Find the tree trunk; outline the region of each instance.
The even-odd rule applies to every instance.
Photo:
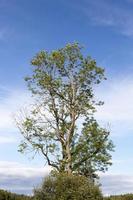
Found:
[[[66,152],[67,158],[66,162],[67,160],[66,167],[66,172],[70,175],[72,172],[72,160],[71,155],[70,146],[68,142],[66,146]]]

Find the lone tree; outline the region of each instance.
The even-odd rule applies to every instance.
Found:
[[[17,125],[23,135],[24,139],[19,147],[19,151],[23,152],[27,149],[31,148],[36,152],[41,152],[48,164],[60,172],[66,171],[69,174],[76,172],[85,176],[94,177],[96,171],[105,171],[111,163],[111,157],[110,153],[113,149],[112,141],[109,138],[109,131],[100,127],[98,123],[94,118],[94,113],[98,105],[102,105],[102,101],[96,102],[94,94],[94,87],[101,82],[101,80],[105,79],[104,73],[104,69],[98,67],[95,60],[91,59],[90,55],[85,58],[81,52],[82,48],[77,43],[65,45],[65,47],[52,52],[42,51],[40,52],[32,59],[31,64],[33,67],[33,72],[31,76],[24,79],[28,82],[28,87],[32,94],[35,100],[28,112],[21,114],[21,117],[17,121]]]

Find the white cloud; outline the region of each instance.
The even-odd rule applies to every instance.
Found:
[[[108,125],[109,123],[109,126],[114,134],[114,135],[118,134],[120,135],[127,134],[133,131],[133,81],[132,77],[127,77],[126,79],[124,78],[117,78],[117,80],[111,80],[107,82],[106,83],[106,88],[100,88],[97,92],[96,90],[96,95],[99,99],[104,101],[106,103],[102,106],[97,108],[96,118],[104,125]]]
[[[132,193],[133,191],[133,173],[132,175],[120,174],[111,174],[107,173],[102,175],[101,176],[100,180],[102,184],[102,190],[104,195],[114,195],[121,194]]]
[[[24,90],[20,89],[21,90],[15,89],[9,89],[5,87],[1,86],[0,87],[0,130],[6,129],[11,130],[15,130],[15,125],[13,123],[13,114],[23,106],[29,102],[30,102],[30,98],[28,93]]]
[[[125,79],[121,79],[115,80],[110,81],[109,85],[105,88],[98,92],[101,94],[99,94],[100,98],[104,100],[105,102],[106,103],[102,106],[98,108],[97,116],[98,118],[103,120],[118,121],[123,121],[127,122],[132,121],[133,123],[133,82],[132,78],[129,78]]]
[[[4,189],[10,191],[25,194],[32,194],[33,189],[38,186],[41,182],[43,178],[49,174],[51,170],[51,167],[47,166],[41,167],[35,167],[27,166],[23,164],[17,162],[1,161],[0,162],[0,185],[1,189]]]
[[[16,176],[28,178],[39,177],[41,176],[42,177],[46,175],[48,175],[51,170],[51,167],[47,166],[41,167],[35,167],[27,166],[23,164],[17,162],[1,161],[0,162],[0,178],[3,175],[16,177]]]
[[[31,100],[29,93],[22,89],[12,89],[8,87],[5,87],[0,85],[0,144],[11,143],[16,143],[18,139],[17,139],[18,137],[16,133],[18,130],[16,127],[14,120],[14,116],[19,110],[22,107],[30,104]]]

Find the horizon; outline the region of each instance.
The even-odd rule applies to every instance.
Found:
[[[89,0],[56,0],[56,2],[51,0],[28,0],[30,1],[22,0],[18,1],[0,0],[0,55],[1,59],[0,76],[0,177],[0,188],[12,191],[18,193],[31,194],[34,187],[38,185],[42,179],[44,175],[48,174],[51,169],[47,166],[44,167],[44,159],[39,154],[34,160],[31,155],[22,155],[17,150],[22,137],[13,120],[14,114],[18,112],[21,107],[30,105],[31,100],[30,93],[25,85],[24,77],[31,73],[30,60],[42,49],[49,51],[64,47],[68,43],[78,42],[85,47],[83,50],[84,55],[89,55],[96,60],[98,66],[104,67],[107,80],[102,82],[97,88],[95,93],[97,98],[105,102],[103,106],[99,107],[96,114],[96,118],[102,126],[109,127],[111,133],[110,136],[115,145],[115,152],[112,153],[112,160],[113,164],[106,173],[100,175],[100,180],[102,190],[104,195],[116,194],[133,193],[133,133],[133,41],[133,0],[123,0],[115,2],[112,0],[97,0],[93,1]]]

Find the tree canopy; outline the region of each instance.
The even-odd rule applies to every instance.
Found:
[[[69,173],[76,172],[89,176],[95,175],[96,170],[105,171],[111,163],[111,157],[110,153],[113,149],[112,141],[109,138],[109,131],[99,125],[94,116],[97,107],[104,103],[100,101],[96,101],[94,90],[96,85],[100,84],[102,80],[106,79],[104,75],[104,69],[97,66],[96,61],[89,56],[85,57],[82,53],[82,47],[78,43],[68,44],[63,48],[51,52],[43,51],[40,52],[30,61],[33,68],[31,76],[24,79],[28,83],[28,87],[33,96],[34,101],[33,105],[29,109],[29,110],[20,114],[20,118],[17,118],[17,125],[23,135],[24,139],[18,148],[21,153],[30,148],[36,152],[41,152],[48,164],[60,172],[65,171]]]

